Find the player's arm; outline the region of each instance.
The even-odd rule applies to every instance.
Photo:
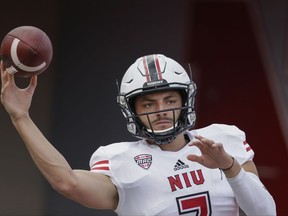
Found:
[[[16,86],[13,75],[8,74],[4,69],[3,65],[1,63],[1,78],[2,82],[1,97],[1,101],[10,116],[13,123],[25,144],[34,162],[44,176],[54,189],[63,195],[82,204],[93,208],[104,209],[115,209],[117,202],[117,191],[115,187],[112,183],[109,177],[100,174],[96,174],[88,171],[72,170],[71,168],[65,159],[49,142],[40,131],[31,119],[28,112],[37,83],[37,77],[35,76],[31,79],[30,84],[27,88],[21,89]]]
[[[227,180],[231,187],[234,193],[234,195],[239,206],[247,215],[276,215],[276,208],[275,203],[273,198],[263,185],[258,176],[257,170],[255,165],[253,161],[248,161],[241,166],[236,159],[232,158],[224,149],[222,143],[216,143],[212,140],[210,140],[200,136],[195,136],[196,140],[190,144],[198,147],[202,154],[201,156],[193,155],[188,155],[187,157],[189,160],[197,162],[209,168],[218,168],[222,170],[227,178]]]
[[[227,178],[227,180],[231,187],[233,191],[238,204],[243,211],[248,215],[272,215],[270,216],[276,215],[276,206],[273,198],[267,190],[263,184],[258,176],[257,170],[255,165],[253,161],[248,161],[241,165],[235,160],[233,165],[230,169],[223,171]]]
[[[29,117],[23,117],[13,122],[15,126],[26,145],[33,160],[43,175],[55,190],[68,198],[78,202],[88,207],[100,209],[115,209],[117,205],[117,191],[110,178],[102,174],[99,174],[84,170],[72,170],[71,168],[65,159],[46,139],[38,129]]]

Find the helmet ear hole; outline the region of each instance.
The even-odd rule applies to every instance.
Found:
[[[138,96],[134,96],[132,97],[131,97],[128,99],[128,103],[132,112],[135,114],[137,114],[136,111],[135,103],[136,101],[136,97]]]
[[[188,96],[186,90],[184,89],[180,89],[179,92],[181,96],[182,102],[182,107],[186,105],[187,103]]]

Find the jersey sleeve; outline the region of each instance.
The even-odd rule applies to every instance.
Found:
[[[207,137],[215,141],[216,142],[222,143],[224,148],[226,152],[235,158],[241,165],[248,161],[252,161],[254,157],[254,152],[253,150],[246,140],[246,136],[245,132],[240,129],[236,126],[232,125],[220,124],[213,124],[205,128],[198,130],[199,135],[203,135],[203,137]]]
[[[104,147],[99,147],[92,155],[90,159],[89,166],[90,164],[90,171],[93,172],[100,173],[104,174],[108,176],[111,176],[110,164],[110,160],[108,156],[106,154],[104,150]]]
[[[224,137],[223,141],[219,141],[223,143],[224,147],[225,150],[238,161],[241,165],[248,161],[252,161],[255,155],[253,150],[246,140],[246,135],[244,131],[233,125],[218,125],[223,131]]]

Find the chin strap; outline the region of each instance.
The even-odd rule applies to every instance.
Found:
[[[180,128],[178,120],[172,127],[162,130],[153,130],[148,128],[144,129],[146,130],[146,135],[152,138],[147,138],[149,141],[149,139],[153,140],[154,143],[158,145],[168,144],[172,142],[176,137],[179,134]]]
[[[175,128],[173,125],[172,127],[162,130],[154,130],[147,128],[146,130],[150,133],[160,134],[165,133],[168,131],[169,131]]]
[[[237,202],[240,208],[244,211],[246,215],[267,215],[272,216],[276,215],[276,206],[273,198],[267,190],[260,180],[258,176],[250,172],[246,172],[242,167],[238,175],[232,178],[227,178],[228,183],[229,183],[234,193]]]
[[[161,134],[159,135],[163,134],[167,133],[167,132],[176,130],[179,124],[178,121],[173,125],[175,126],[172,126],[169,128],[162,130],[153,130],[149,128],[146,128],[146,130],[150,133]]]

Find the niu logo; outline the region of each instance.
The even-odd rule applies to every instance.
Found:
[[[193,183],[195,185],[200,185],[204,183],[205,181],[202,171],[199,169],[200,170],[195,170],[188,172],[167,177],[170,184],[171,190],[173,192],[177,190],[178,189],[182,189],[185,187],[187,188],[192,187]]]

